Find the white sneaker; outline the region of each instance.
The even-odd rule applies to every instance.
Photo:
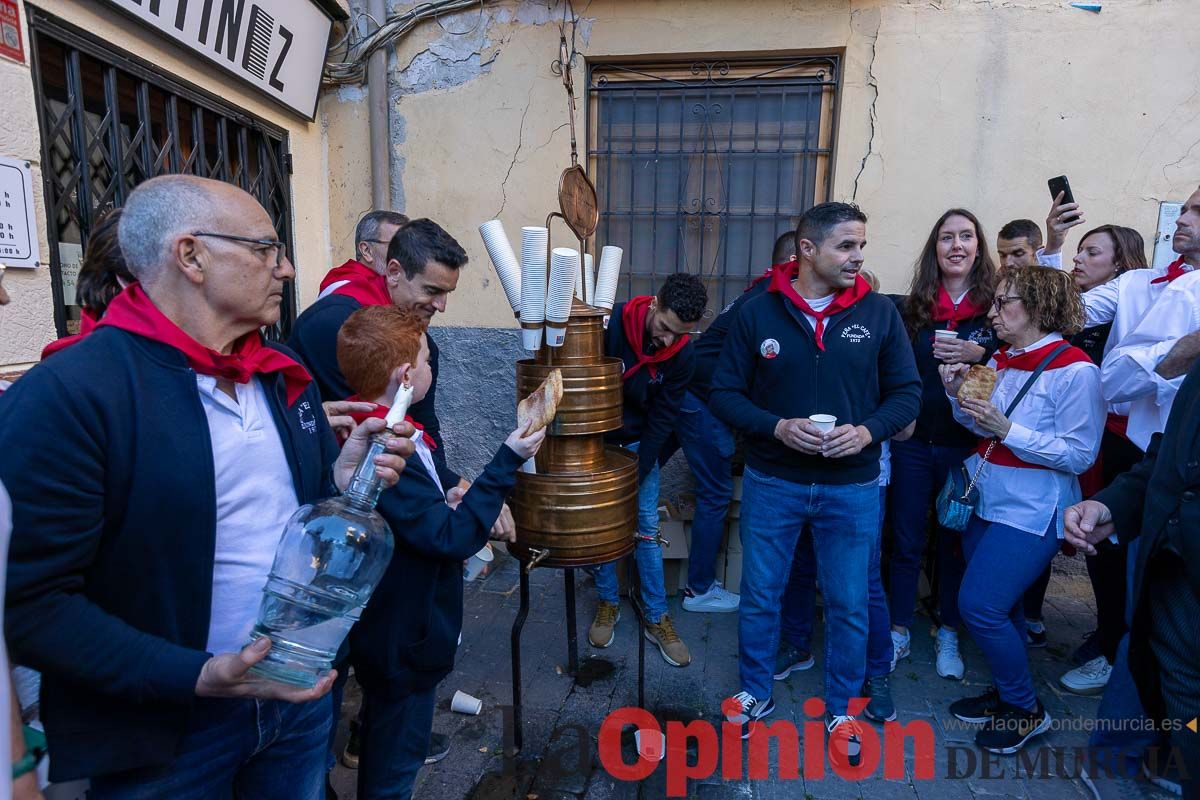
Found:
[[[740,596],[725,589],[719,581],[715,581],[709,590],[702,594],[696,594],[690,587],[685,588],[682,608],[687,611],[694,612],[725,613],[738,611],[740,604]]]
[[[893,653],[889,672],[894,672],[899,661],[911,657],[911,636],[909,632],[901,633],[892,629],[890,633],[893,646]]]
[[[747,692],[741,692],[733,696],[731,704],[728,700],[722,706],[723,713],[726,721],[742,726],[741,739],[748,739],[759,721],[771,714],[776,708],[772,697],[761,701]]]
[[[1098,656],[1085,664],[1062,675],[1059,680],[1060,684],[1068,691],[1074,694],[1088,696],[1102,693],[1110,678],[1112,671],[1112,667],[1104,656]]]
[[[957,631],[942,627],[938,631],[935,641],[936,663],[937,674],[941,677],[956,680],[962,680],[964,675],[964,664],[959,652]]]

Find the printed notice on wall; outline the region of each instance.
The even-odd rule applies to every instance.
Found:
[[[37,229],[35,223],[31,173],[29,161],[0,156],[0,263],[10,267],[37,267],[39,263]]]
[[[1172,239],[1176,229],[1176,222],[1181,215],[1182,203],[1165,201],[1160,203],[1159,217],[1153,252],[1153,262],[1151,266],[1156,269],[1164,269],[1177,258],[1172,246]]]
[[[60,270],[62,285],[64,305],[68,306],[77,305],[77,283],[83,256],[83,250],[81,245],[76,243],[60,242],[58,246]]]
[[[25,52],[21,30],[19,8],[16,0],[0,0],[0,56],[25,64]]]

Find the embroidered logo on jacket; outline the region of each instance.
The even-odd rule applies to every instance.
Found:
[[[300,428],[311,435],[315,435],[317,426],[317,421],[312,411],[311,405],[309,401],[302,401],[297,406],[297,414]]]
[[[843,328],[840,338],[847,339],[854,343],[858,343],[871,338],[871,333],[868,328],[861,324],[856,323]]]
[[[768,338],[763,341],[760,346],[760,353],[762,357],[769,360],[778,357],[780,350],[780,346],[778,341],[772,338]]]

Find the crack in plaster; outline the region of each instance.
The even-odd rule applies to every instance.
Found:
[[[507,201],[506,184],[515,166],[518,162],[518,157],[521,151],[523,144],[524,129],[527,116],[532,103],[533,86],[531,86],[527,97],[527,101],[521,119],[518,136],[518,142],[511,161],[501,185],[502,195],[502,203],[499,210],[490,218],[495,219],[499,218],[506,205]]]
[[[874,153],[877,121],[877,104],[879,97],[879,91],[878,82],[873,70],[877,52],[878,40],[882,23],[882,15],[880,15],[871,40],[871,52],[867,72],[867,85],[872,89],[872,97],[869,109],[870,132],[866,151],[860,163],[859,169],[855,177],[853,186],[852,201],[856,201],[859,188],[859,182],[866,168],[868,162],[873,153],[877,155],[882,163],[882,155]],[[851,11],[852,18],[862,12],[858,11]]]

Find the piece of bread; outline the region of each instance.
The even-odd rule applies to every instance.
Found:
[[[563,396],[563,384],[561,370],[555,368],[540,385],[527,397],[519,402],[517,412],[518,417],[517,426],[519,430],[525,429],[525,425],[529,425],[526,435],[540,430],[548,426],[553,420]]]
[[[964,381],[958,390],[957,395],[960,402],[966,399],[985,400],[990,400],[997,380],[997,371],[988,366],[974,365],[969,370]]]

